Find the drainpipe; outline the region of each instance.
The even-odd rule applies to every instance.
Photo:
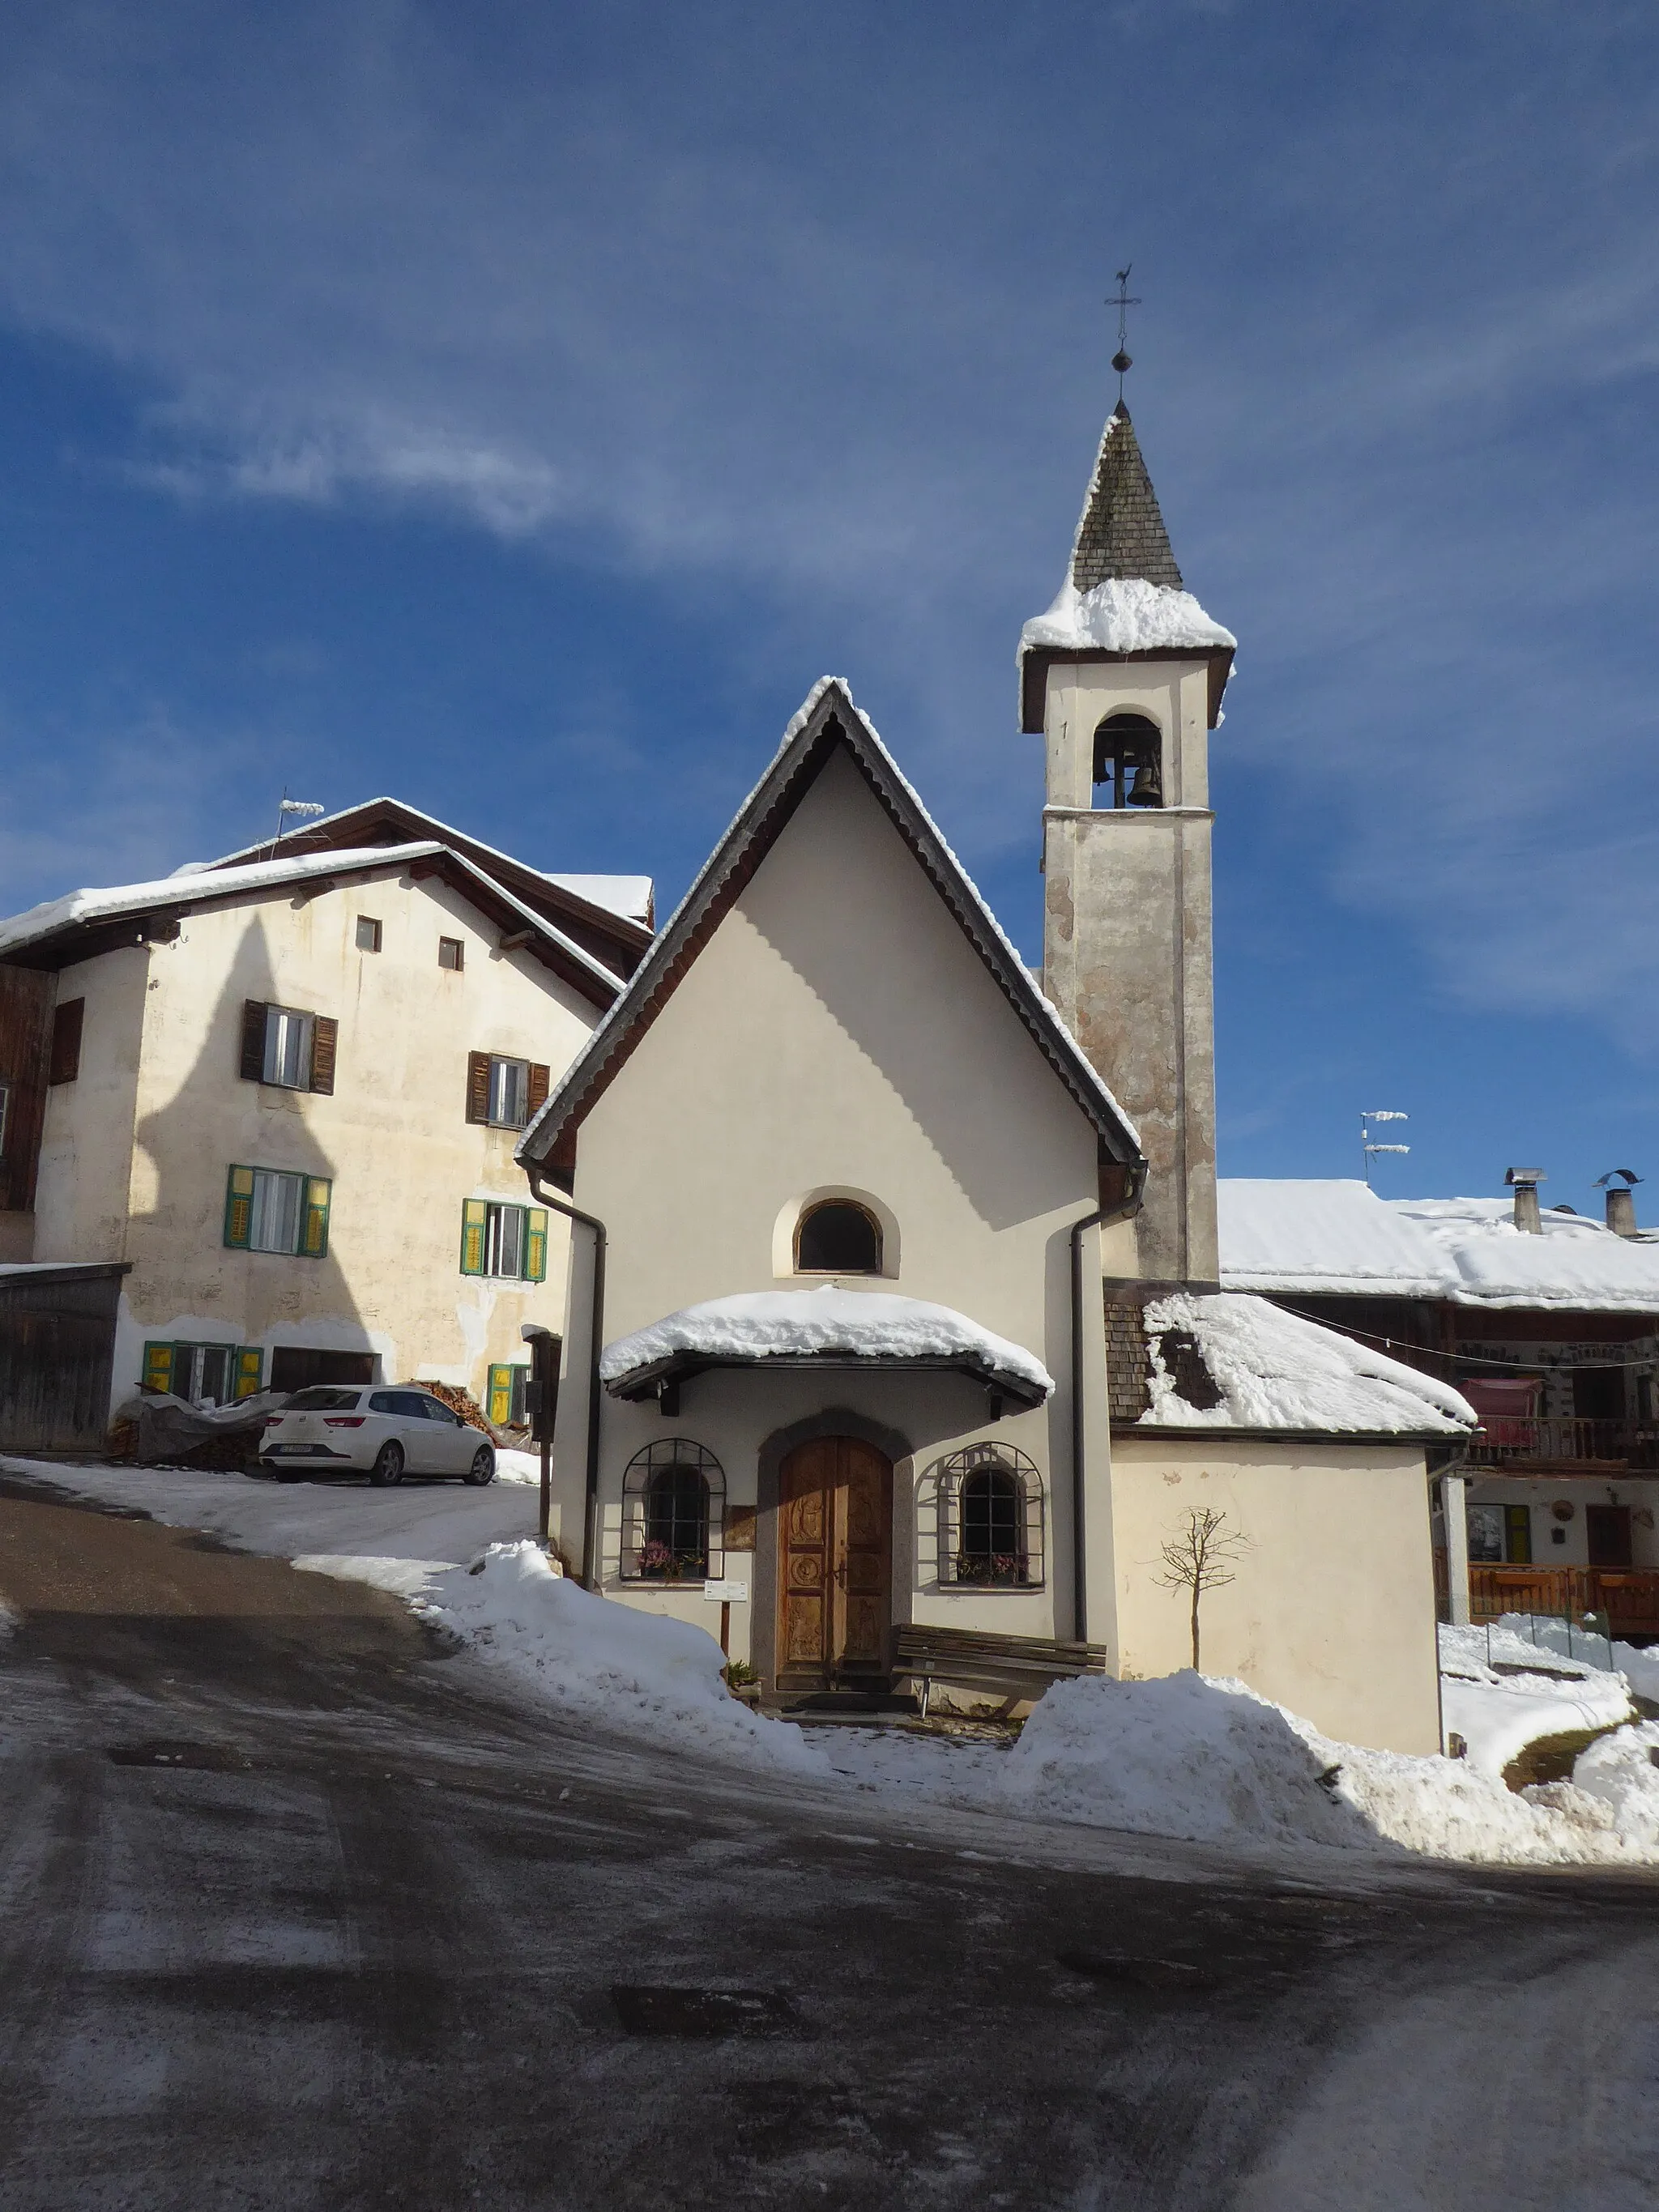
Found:
[[[586,1485],[581,1577],[585,1588],[597,1588],[600,1392],[599,1361],[603,1346],[603,1322],[607,1236],[604,1223],[543,1186],[538,1168],[526,1166],[532,1190],[538,1201],[591,1231],[593,1239],[591,1316],[590,1366],[586,1465]]]
[[[1446,1544],[1449,1609],[1453,1626],[1468,1626],[1470,1608],[1466,1496],[1468,1477],[1461,1472],[1442,1472],[1439,1479]]]
[[[1124,1218],[1139,1208],[1141,1179],[1131,1172],[1127,1177],[1126,1196],[1115,1206],[1104,1206],[1073,1224],[1071,1232],[1073,1487],[1074,1569],[1074,1638],[1079,1642],[1087,1642],[1087,1601],[1085,1555],[1085,1480],[1082,1238],[1086,1231]],[[1103,1364],[1106,1347],[1100,1347]]]

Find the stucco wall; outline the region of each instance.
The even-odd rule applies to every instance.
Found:
[[[524,1361],[520,1322],[561,1327],[565,1275],[564,1224],[551,1217],[546,1283],[520,1287],[459,1274],[461,1201],[471,1195],[528,1203],[528,1187],[511,1157],[515,1135],[465,1121],[466,1054],[474,1048],[550,1063],[556,1078],[592,1026],[596,1012],[523,950],[501,954],[496,933],[442,884],[390,876],[303,897],[289,891],[188,916],[175,943],[102,957],[62,979],[62,997],[88,985],[82,1079],[52,1092],[41,1168],[37,1256],[130,1259],[113,1387],[118,1399],[134,1386],[146,1337],[372,1352],[388,1377],[421,1374],[481,1390],[491,1360]],[[333,1182],[327,1256],[320,1261],[226,1249],[222,1237],[227,1170],[234,1163],[328,1176]],[[334,1017],[339,1025],[334,1093],[293,1092],[240,1079],[242,1003],[251,998]],[[360,914],[381,921],[382,950],[358,951],[354,928]],[[438,967],[439,934],[460,938],[466,948],[459,973]],[[119,1220],[131,1162],[131,1218]],[[141,1053],[134,1004],[143,1006]]]
[[[1096,1205],[1096,1133],[1054,1073],[857,772],[836,756],[580,1129],[575,1198],[610,1228],[606,1340],[702,1299],[817,1280],[776,1272],[788,1250],[775,1241],[780,1212],[824,1186],[867,1193],[897,1219],[900,1255],[897,1275],[847,1283],[951,1305],[1037,1354],[1060,1386],[1042,1412],[990,1425],[982,1392],[957,1385],[943,1428],[928,1416],[926,1459],[983,1434],[1016,1443],[1042,1469],[1051,1506],[1049,1589],[1012,1602],[1069,1632],[1070,1301],[1068,1228]],[[676,1422],[604,1400],[601,1461],[608,1510],[631,1452],[654,1434],[702,1435],[738,1384],[690,1382]],[[586,1405],[582,1353],[574,1313],[557,1449],[567,1544],[579,1549]],[[743,1496],[784,1379],[770,1376],[720,1450],[732,1496]],[[848,1376],[808,1377],[817,1404],[844,1401]],[[582,1237],[573,1304],[585,1299],[590,1246]],[[1096,1480],[1107,1480],[1104,1419],[1094,1441]],[[920,1407],[933,1385],[896,1386]],[[1013,1627],[1000,1593],[990,1609]]]
[[[1045,987],[1139,1128],[1150,1167],[1143,1205],[1135,1224],[1136,1272],[1145,1279],[1217,1280],[1210,819],[1207,809],[1207,666],[1202,660],[1052,665],[1047,678],[1048,804],[1044,812]],[[1116,712],[1143,714],[1163,732],[1164,806],[1091,811],[1093,735],[1100,722]]]
[[[1429,1498],[1421,1447],[1157,1440],[1119,1434],[1114,1440],[1113,1500],[1122,1671],[1154,1677],[1191,1665],[1188,1594],[1159,1585],[1161,1547],[1180,1534],[1187,1511],[1208,1506],[1227,1515],[1230,1531],[1248,1539],[1231,1585],[1206,1593],[1201,1603],[1202,1668],[1207,1674],[1239,1676],[1261,1693],[1304,1716],[1333,1736],[1381,1748],[1425,1753],[1440,1748]]]
[[[1529,1509],[1533,1563],[1542,1568],[1585,1567],[1589,1563],[1586,1506],[1619,1505],[1631,1509],[1632,1565],[1644,1569],[1659,1568],[1659,1477],[1646,1479],[1614,1475],[1603,1479],[1547,1475],[1530,1479],[1515,1476],[1483,1480],[1478,1470],[1469,1470],[1466,1504],[1525,1505]],[[1573,1505],[1571,1518],[1558,1521],[1552,1509],[1559,1502]]]
[[[57,976],[56,1005],[84,1000],[79,1072],[76,1080],[48,1087],[36,1189],[33,1259],[39,1261],[112,1261],[129,1257],[126,1243],[134,1130],[141,1081],[141,1057],[149,1009],[161,987],[151,975],[152,951],[134,945],[65,969]]]

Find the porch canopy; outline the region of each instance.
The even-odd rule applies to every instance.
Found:
[[[825,1285],[816,1289],[739,1294],[684,1308],[605,1346],[600,1360],[600,1376],[611,1395],[629,1401],[658,1398],[672,1413],[682,1383],[713,1369],[826,1369],[957,1372],[983,1386],[994,1399],[1025,1410],[1042,1404],[1053,1393],[1054,1381],[1036,1356],[947,1307],[884,1292],[852,1291]]]

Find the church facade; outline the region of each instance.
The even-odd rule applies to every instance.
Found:
[[[1060,597],[1021,637],[1022,719],[1045,738],[1045,959],[1039,989],[843,684],[821,681],[681,907],[553,1091],[517,1150],[538,1198],[574,1224],[555,1450],[556,1536],[591,1583],[617,1598],[718,1627],[776,1694],[887,1685],[902,1625],[1094,1642],[1124,1676],[1187,1664],[1190,1604],[1167,1563],[1206,1515],[1229,1565],[1202,1593],[1206,1670],[1237,1674],[1340,1736],[1407,1751],[1439,1745],[1427,1461],[1458,1446],[1474,1419],[1455,1392],[1218,1282],[1206,752],[1235,644],[1183,588],[1127,412],[1108,422]]]

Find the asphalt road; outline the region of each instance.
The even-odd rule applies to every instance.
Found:
[[[1176,1844],[935,1811],[892,1819],[845,1792],[767,1794],[752,1781],[566,1730],[375,1593],[7,1481],[0,1485],[0,1593],[21,1620],[0,1652],[0,2205],[7,2212],[288,2207],[785,2207],[1241,2208],[1241,2212],[1652,2211],[1659,2194],[1659,1887],[1638,1878],[1477,1875],[1322,1856],[1266,1870]]]

